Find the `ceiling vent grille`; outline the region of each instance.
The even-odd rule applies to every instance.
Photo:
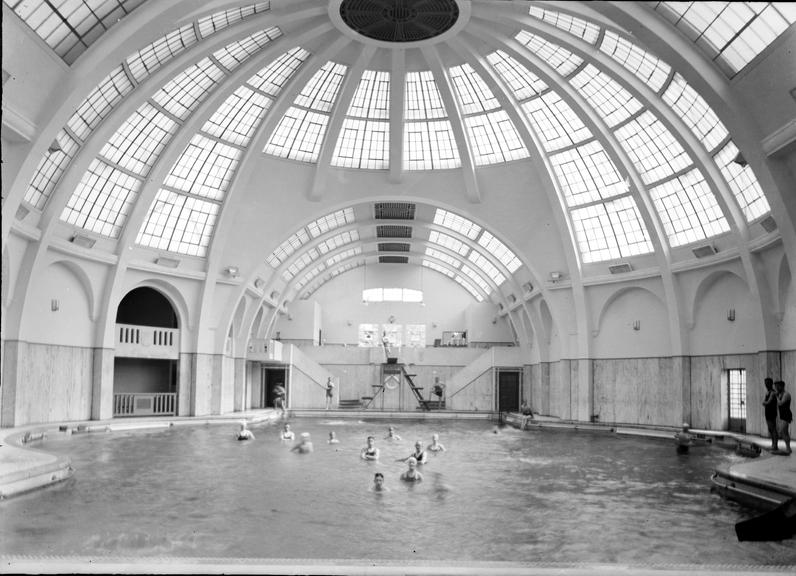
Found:
[[[378,250],[382,252],[410,252],[410,245],[407,243],[403,243],[392,242],[388,243],[378,243]]]
[[[770,215],[763,219],[760,223],[763,228],[768,232],[774,232],[777,228],[776,220]]]
[[[717,253],[717,250],[711,245],[705,245],[693,249],[692,251],[694,255],[698,258],[702,258],[711,256]]]
[[[628,263],[622,263],[618,264],[609,266],[609,270],[611,274],[620,274],[629,272],[633,270],[632,265]]]
[[[164,257],[160,257],[155,260],[155,263],[158,265],[163,266],[171,268],[176,268],[180,265],[180,260],[172,258]]]
[[[375,213],[375,219],[415,220],[415,210],[416,206],[414,203],[396,202],[386,202],[384,203],[376,203],[374,207]]]
[[[408,264],[408,257],[404,256],[379,256],[379,263],[398,264]]]
[[[96,244],[96,240],[88,236],[84,235],[80,233],[76,233],[70,240],[73,244],[86,248],[91,248]]]
[[[412,227],[408,226],[394,225],[379,225],[377,228],[377,238],[412,238]]]

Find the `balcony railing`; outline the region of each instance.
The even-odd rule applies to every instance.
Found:
[[[176,415],[176,393],[121,393],[119,394],[114,394],[114,417],[137,416],[153,416]]]
[[[176,329],[124,324],[116,324],[116,342],[115,355],[119,357],[153,358],[162,359],[179,359],[179,342],[180,330]]]

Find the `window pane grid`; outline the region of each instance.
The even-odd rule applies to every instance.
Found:
[[[657,93],[662,89],[668,79],[671,69],[666,63],[641,48],[637,45],[609,30],[606,30],[599,49],[611,57],[635,75],[650,88]]]
[[[442,261],[448,264],[454,268],[458,268],[460,264],[460,260],[453,257],[444,252],[438,250],[431,247],[426,247],[425,255]]]
[[[582,258],[585,263],[602,261],[642,254],[651,253],[653,249],[645,226],[638,210],[635,200],[630,195],[607,203],[589,206],[571,211],[573,226]]]
[[[300,255],[294,262],[289,265],[287,269],[283,271],[282,276],[285,281],[289,281],[298,273],[317,259],[319,255],[317,249],[312,248]]]
[[[565,197],[568,206],[575,206],[622,194],[628,191],[627,184],[620,176],[615,166],[599,141],[594,140],[576,148],[552,155],[549,158]]]
[[[271,104],[271,99],[242,85],[231,95],[225,101],[204,125],[202,131],[230,143],[243,147],[247,146],[260,121]]]
[[[107,161],[136,174],[143,177],[147,175],[162,151],[176,131],[178,124],[146,102],[136,112],[131,115],[102,148],[100,155]]]
[[[365,70],[348,109],[347,116],[379,120],[389,119],[390,72]]]
[[[651,112],[647,111],[616,130],[615,134],[641,174],[643,181],[647,184],[654,183],[683,170],[693,164],[689,156],[665,126]]]
[[[527,47],[531,53],[532,52],[550,65],[562,76],[567,77],[579,67],[583,61],[581,58],[569,51],[538,36],[524,30],[518,33],[515,37],[516,40]]]
[[[746,419],[746,369],[728,369],[729,404],[730,418]]]
[[[473,285],[460,275],[455,275],[454,280],[458,283],[473,296],[476,300],[480,302],[484,300],[483,296],[481,294]]]
[[[169,33],[128,57],[126,61],[129,69],[136,81],[140,83],[148,77],[169,60],[197,42],[194,26],[189,24]]]
[[[144,246],[192,256],[204,257],[211,239],[220,204],[180,194],[169,190],[161,189],[154,200],[146,219],[138,235],[137,243]]]
[[[405,120],[422,120],[444,118],[448,116],[433,75],[429,70],[419,72],[407,72],[405,78],[405,85],[404,116]]]
[[[709,105],[685,80],[680,74],[676,73],[671,83],[664,93],[663,99],[684,121],[701,141],[709,152],[713,152],[726,138],[728,134],[727,130]]]
[[[333,251],[342,246],[359,240],[359,233],[355,230],[343,232],[319,243],[318,245],[318,249],[321,254],[326,254]]]
[[[461,162],[451,125],[448,120],[433,122],[404,122],[404,140],[403,144],[404,152],[404,169],[413,170],[446,169],[461,167]]]
[[[309,236],[306,230],[303,228],[292,235],[279,246],[266,260],[272,267],[276,268],[298,249],[309,241]]]
[[[88,47],[117,22],[142,4],[145,0],[49,0],[45,2],[36,2],[4,0],[24,22],[68,64],[72,64]]]
[[[198,27],[202,38],[206,38],[211,35],[221,30],[254,14],[261,13],[270,9],[270,1],[266,1],[250,5],[231,9],[198,19]]]
[[[480,287],[485,294],[490,294],[492,291],[490,284],[474,269],[468,265],[463,263],[461,268],[461,272],[469,278],[476,286]]]
[[[522,265],[520,261],[514,253],[502,242],[489,232],[485,230],[477,242],[486,249],[491,254],[499,260],[508,270],[512,274]]]
[[[52,192],[69,163],[79,149],[79,144],[64,130],[60,130],[55,139],[59,149],[48,150],[40,161],[28,187],[24,198],[27,203],[39,210],[43,209]]]
[[[731,189],[746,218],[750,222],[761,216],[770,212],[770,207],[750,165],[741,166],[734,161],[738,154],[738,149],[731,140],[714,156],[715,160]]]
[[[732,77],[761,52],[796,20],[796,12],[787,8],[786,3],[738,2],[657,2],[652,7],[674,25],[721,66],[727,75]]]
[[[582,19],[560,12],[549,10],[535,6],[531,6],[528,13],[533,17],[542,20],[555,26],[591,44],[595,44],[599,36],[600,29],[597,25]]]
[[[429,236],[429,243],[437,244],[463,256],[466,256],[470,249],[467,245],[457,239],[445,234],[432,230]]]
[[[176,76],[153,95],[152,100],[178,119],[185,120],[188,116],[219,82],[224,76],[224,72],[207,57],[198,63],[188,68]]]
[[[278,96],[282,89],[295,72],[309,56],[309,52],[299,47],[297,47],[282,55],[269,65],[261,70],[251,78],[249,79],[248,84],[253,87],[274,97]]]
[[[448,69],[448,73],[462,109],[464,115],[484,112],[498,108],[499,104],[493,93],[480,76],[468,63]]]
[[[361,247],[357,246],[357,247],[350,248],[327,259],[325,263],[329,267],[339,263],[351,257],[362,253]]]
[[[613,127],[632,116],[642,108],[641,103],[616,81],[612,78],[589,63],[588,65],[571,79],[571,83],[589,103],[603,118],[609,127]]]
[[[105,79],[104,78],[80,105],[67,123],[67,127],[84,142],[90,133],[111,111],[114,106],[133,90],[133,86],[126,74],[122,66],[115,68]]]
[[[565,101],[552,91],[548,91],[542,97],[533,99],[521,105],[522,110],[534,127],[546,151],[552,151],[571,146],[580,142],[594,138],[590,131]]]
[[[334,152],[331,161],[331,165],[342,167],[368,169],[389,169],[389,122],[378,122],[346,118],[340,131]]]
[[[429,268],[441,273],[448,277],[453,278],[455,273],[443,266],[432,261],[428,260],[423,260],[422,265]]]
[[[220,142],[211,140],[197,133],[193,138],[174,165],[164,182],[165,186],[214,200],[223,200],[225,193],[237,166],[241,152],[237,149]]]
[[[534,74],[516,60],[499,50],[487,55],[487,61],[495,70],[512,92],[514,96],[519,102],[541,94],[547,89],[547,85]]]
[[[505,276],[484,256],[474,249],[468,254],[468,259],[499,286],[503,284],[505,280]]]
[[[305,162],[316,162],[318,157],[328,121],[328,116],[294,107],[291,107],[285,114],[264,148],[264,152],[277,156]]]
[[[112,238],[117,238],[137,196],[141,181],[95,158],[86,171],[81,181],[62,212],[61,219],[78,227]]]
[[[529,153],[519,136],[514,125],[504,110],[463,118],[469,133],[475,165],[486,165],[529,157]]]
[[[316,220],[307,225],[307,229],[312,237],[316,238],[329,231],[340,227],[355,221],[353,209],[347,208],[327,215]]]
[[[701,240],[730,230],[729,226],[707,184],[699,171],[695,169],[683,175],[668,181],[650,190],[651,195],[672,246],[678,246]]]
[[[275,26],[267,29],[257,32],[242,40],[234,42],[213,53],[213,56],[229,71],[233,71],[250,57],[264,48],[270,41],[275,39],[282,35],[281,30]]]
[[[477,238],[482,229],[480,226],[471,221],[451,212],[438,208],[436,210],[433,223],[442,226],[461,234],[472,240]]]
[[[296,105],[311,109],[320,112],[327,112],[331,111],[348,67],[330,61],[316,72],[294,101]]]

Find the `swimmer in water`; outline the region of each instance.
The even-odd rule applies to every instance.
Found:
[[[390,440],[401,440],[401,437],[395,433],[395,429],[394,426],[389,426],[388,430],[388,434],[385,438],[385,439]]]
[[[423,476],[417,469],[417,465],[418,463],[416,459],[411,456],[407,461],[408,468],[400,477],[400,479],[406,482],[419,482],[423,480]]]
[[[255,438],[252,432],[247,428],[247,424],[241,421],[239,430],[236,435],[237,440],[241,441],[244,440],[250,440]]]
[[[379,449],[375,447],[375,436],[367,436],[367,445],[362,450],[360,455],[362,459],[367,460],[379,460]]]
[[[676,441],[676,450],[678,454],[684,454],[689,452],[689,449],[694,443],[693,437],[689,431],[689,425],[686,423],[682,423],[682,431],[675,433],[674,437]]]
[[[295,451],[301,454],[311,453],[314,450],[313,445],[310,439],[310,435],[307,431],[301,434],[301,438],[300,442],[291,448],[291,451]]]
[[[375,492],[385,492],[390,490],[384,485],[384,476],[381,472],[377,472],[374,476],[374,481],[372,489]]]
[[[294,433],[290,428],[290,424],[284,424],[282,432],[280,434],[280,438],[283,440],[292,440],[296,437]]]
[[[334,444],[339,443],[339,438],[338,440],[334,431],[330,431],[329,434],[328,444]]]
[[[439,441],[439,434],[435,433],[432,436],[432,442],[428,445],[427,450],[434,453],[447,451],[446,449]]]
[[[414,459],[416,464],[425,464],[427,461],[427,452],[423,449],[421,440],[417,440],[415,444],[415,450],[410,456],[400,459],[395,460],[401,462],[409,461],[410,459]]]

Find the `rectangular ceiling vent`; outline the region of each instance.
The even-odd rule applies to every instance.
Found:
[[[390,242],[383,243],[378,243],[378,250],[381,252],[410,252],[410,244],[406,243]]]
[[[609,270],[611,274],[620,274],[629,272],[633,270],[632,265],[628,263],[622,263],[618,264],[609,266]]]
[[[91,248],[96,244],[96,240],[88,236],[84,235],[80,233],[77,233],[69,240],[73,243],[79,246],[86,248]]]
[[[375,203],[375,219],[413,220],[415,216],[415,209],[416,205],[414,203],[398,202]]]
[[[379,225],[377,228],[377,238],[412,238],[412,227],[408,226],[394,225]]]
[[[717,253],[717,250],[711,245],[705,245],[693,249],[692,251],[697,258],[702,258],[711,256]]]
[[[180,260],[173,258],[164,257],[160,257],[155,260],[155,264],[162,266],[172,268],[176,268],[180,265]]]
[[[776,220],[770,215],[763,219],[760,223],[763,228],[768,232],[774,232],[777,228]]]
[[[408,257],[404,256],[379,256],[379,263],[398,264],[408,264]]]

